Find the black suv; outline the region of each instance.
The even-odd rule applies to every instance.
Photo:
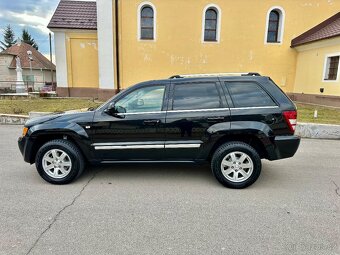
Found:
[[[211,162],[212,171],[217,180],[224,185],[231,188],[244,188],[255,182],[261,171],[261,159],[275,160],[294,156],[301,139],[294,135],[297,115],[296,108],[292,102],[270,78],[254,73],[244,74],[177,75],[168,79],[143,82],[119,93],[97,109],[79,113],[68,113],[45,116],[27,121],[23,133],[18,142],[25,161],[36,165],[37,170],[43,179],[54,184],[66,184],[77,178],[83,171],[85,163],[122,163],[133,162],[137,163],[154,162]]]

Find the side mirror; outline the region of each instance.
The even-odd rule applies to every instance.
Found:
[[[120,118],[121,118],[125,117],[120,115],[120,114],[125,113],[126,113],[126,109],[124,107],[120,106],[116,106],[115,103],[110,103],[108,107],[104,112],[112,116]]]

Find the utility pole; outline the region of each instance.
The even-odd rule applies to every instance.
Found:
[[[51,37],[51,33],[49,33],[49,41],[50,57],[50,67],[51,75],[52,87],[52,89],[54,84],[54,80],[53,75],[54,77],[53,70],[52,55],[52,44]]]

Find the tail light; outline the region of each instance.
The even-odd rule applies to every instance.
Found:
[[[289,128],[290,128],[290,130],[294,135],[296,125],[297,123],[297,111],[287,111],[283,112],[283,115]]]

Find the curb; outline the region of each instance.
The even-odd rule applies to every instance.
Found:
[[[15,125],[21,125],[25,124],[25,123],[29,118],[30,117],[26,115],[22,115],[4,114],[0,114],[0,124]]]
[[[299,136],[303,138],[324,139],[333,139],[340,140],[340,125],[321,124],[307,123],[298,123],[297,127],[296,125],[295,135]],[[42,116],[50,113],[31,112],[29,116],[25,115],[1,114],[0,115],[0,124],[17,125],[23,125],[30,118]]]
[[[295,134],[303,138],[325,139],[336,139],[340,140],[340,125],[323,124],[305,123],[298,123],[296,127]]]

